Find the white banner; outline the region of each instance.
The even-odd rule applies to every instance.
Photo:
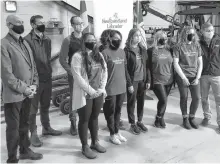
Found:
[[[126,40],[128,36],[129,31],[133,28],[133,0],[93,0],[94,12],[94,18],[93,16],[94,24],[94,30],[95,36],[99,39],[101,35],[102,32],[107,29],[114,29],[120,31],[122,35],[122,42],[121,47],[124,48]]]

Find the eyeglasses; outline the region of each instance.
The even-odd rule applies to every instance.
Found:
[[[84,26],[84,23],[82,22],[78,22],[80,23],[75,23],[72,25],[79,26]]]

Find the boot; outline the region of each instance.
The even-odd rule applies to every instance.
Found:
[[[157,115],[154,123],[154,126],[157,128],[161,128],[161,123],[160,125],[161,119],[162,118],[158,116]]]
[[[97,151],[97,152],[101,153],[105,153],[106,151],[106,149],[102,146],[100,145],[98,141],[96,141],[96,142],[91,144],[90,148]]]
[[[189,122],[188,117],[184,117],[183,120],[183,126],[184,128],[189,130],[190,128],[191,130],[191,126]]]
[[[40,140],[37,134],[37,130],[33,130],[35,131],[31,132],[31,136],[30,140],[31,144],[35,147],[41,147],[43,144]]]
[[[161,117],[160,122],[161,129],[162,128],[166,128],[166,123],[165,125],[164,117]]]
[[[82,154],[84,155],[89,159],[93,159],[97,157],[96,153],[92,151],[90,147],[88,145],[84,145],[82,148]]]
[[[26,159],[35,160],[39,160],[43,158],[43,155],[42,154],[33,152],[29,147],[28,149],[25,153],[21,153],[20,151],[20,155],[19,159],[23,160]]]
[[[76,126],[76,120],[71,120],[70,133],[70,134],[74,136],[78,135],[78,132]]]
[[[195,117],[189,117],[189,122],[192,128],[193,127],[194,129],[198,129],[198,125],[195,121]]]
[[[42,133],[43,135],[47,135],[58,136],[62,134],[62,132],[60,131],[58,131],[54,129],[49,126],[47,127],[43,127],[42,129]]]

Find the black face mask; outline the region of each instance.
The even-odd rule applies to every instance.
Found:
[[[192,41],[194,37],[194,34],[188,34],[187,36],[187,40],[190,41]]]
[[[110,47],[112,50],[116,50],[120,47],[121,41],[122,40],[112,40],[110,46]]]
[[[85,42],[85,47],[89,49],[89,50],[93,50],[95,46],[96,43],[94,42]]]
[[[160,45],[165,45],[165,39],[164,38],[160,38],[158,42]]]
[[[22,34],[24,31],[24,26],[22,25],[13,25],[13,26],[12,30],[16,33],[18,34]]]
[[[43,33],[45,30],[45,25],[43,24],[41,25],[37,25],[37,28],[36,28],[38,31]]]

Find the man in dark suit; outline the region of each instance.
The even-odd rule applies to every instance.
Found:
[[[20,159],[25,159],[38,160],[43,158],[42,154],[35,153],[29,148],[30,144],[28,132],[29,126],[29,115],[30,111],[31,99],[36,92],[38,84],[38,75],[36,69],[35,63],[33,57],[32,51],[29,45],[21,36],[24,31],[23,21],[19,18],[13,15],[9,15],[6,20],[7,25],[9,32],[1,41],[1,77],[3,85],[3,97],[4,107],[6,126],[6,140],[7,144],[8,156],[7,163],[18,163],[17,152],[18,144],[20,147]]]
[[[37,70],[39,77],[39,87],[32,101],[32,102],[29,121],[30,121],[30,127],[31,137],[30,141],[33,146],[38,147],[42,146],[43,143],[40,140],[37,134],[36,115],[38,111],[38,105],[40,102],[40,115],[42,126],[42,134],[45,135],[50,135],[57,136],[62,134],[62,132],[55,130],[50,126],[49,112],[52,90],[52,74],[51,61],[50,63],[51,57],[51,41],[49,37],[48,37],[44,34],[45,28],[43,17],[40,15],[35,15],[30,18],[30,23],[33,29],[31,31],[24,39],[28,42],[32,50]]]

